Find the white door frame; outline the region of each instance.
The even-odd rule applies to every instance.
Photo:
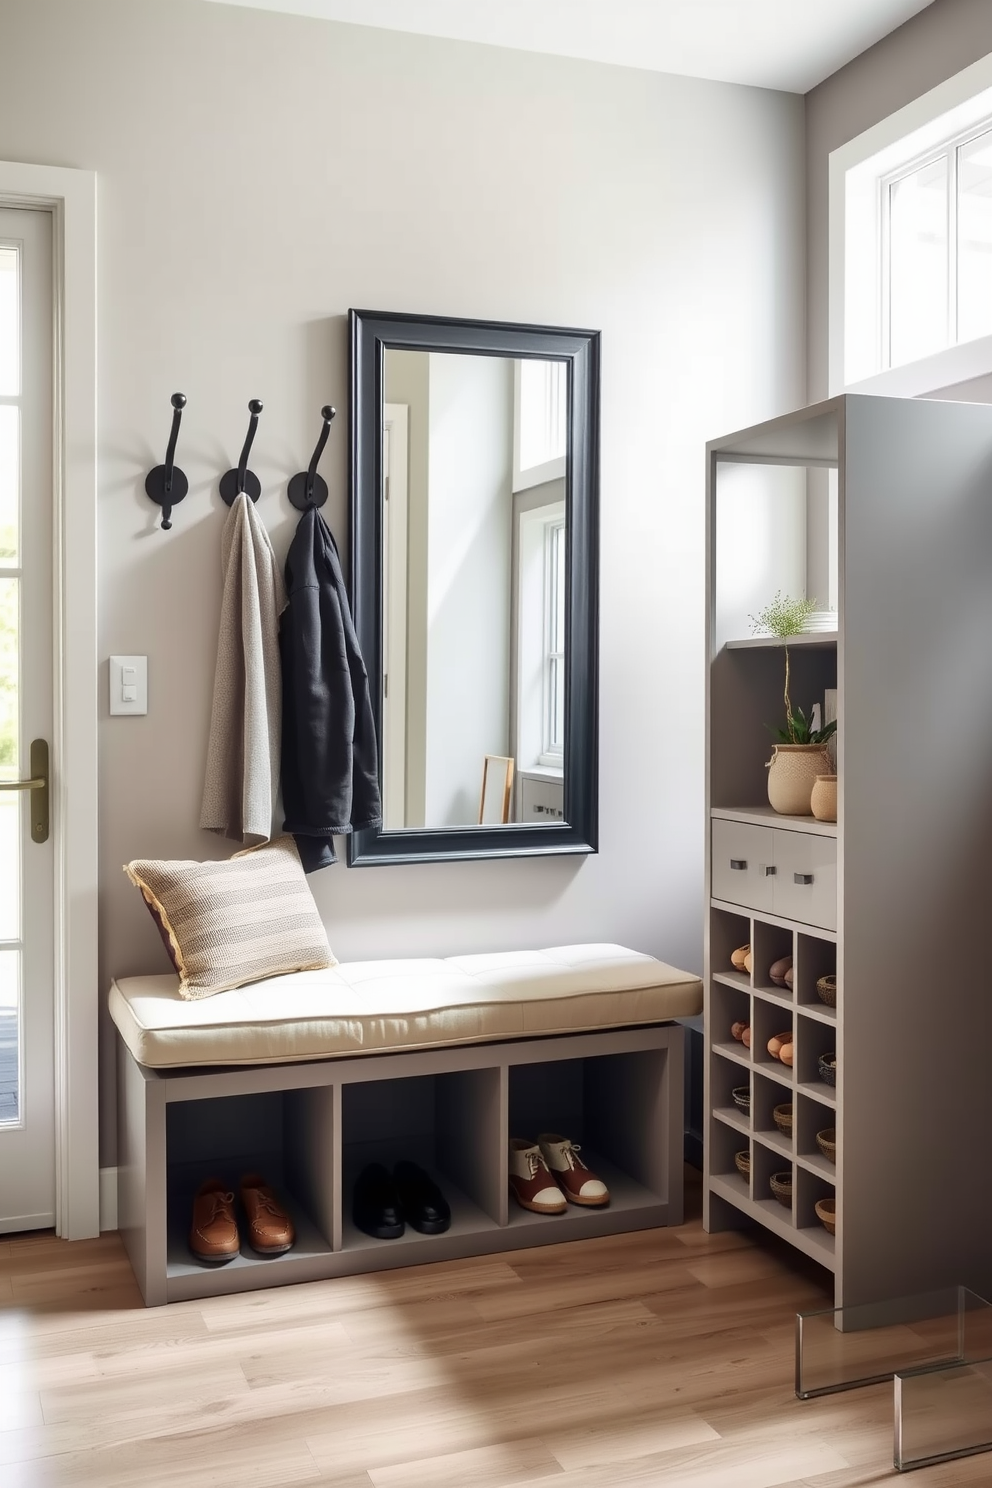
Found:
[[[56,1231],[71,1240],[99,1234],[98,1030],[97,655],[96,626],[97,595],[96,244],[96,174],[90,171],[0,162],[0,205],[49,210],[53,219],[55,357],[53,479],[54,501],[54,737],[52,741],[52,811],[55,858],[55,1033]]]

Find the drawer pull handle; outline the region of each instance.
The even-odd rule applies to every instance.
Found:
[[[762,865],[760,870],[763,876],[772,876],[776,875],[777,870],[774,865]]]
[[[736,859],[732,858],[730,861],[731,870],[742,871],[747,869],[747,861],[742,859]]]
[[[812,873],[794,873],[794,883],[797,885],[811,885],[815,879]]]

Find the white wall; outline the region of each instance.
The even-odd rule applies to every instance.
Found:
[[[484,754],[507,755],[509,748],[509,695],[513,441],[513,360],[498,357],[431,354],[427,588],[428,592],[426,827],[464,825],[477,822]]]
[[[183,0],[0,0],[0,158],[91,168],[99,172],[100,652],[149,654],[150,715],[101,722],[101,932],[104,976],[166,969],[159,937],[120,865],[134,856],[220,857],[225,845],[197,828],[219,603],[220,475],[238,456],[251,396],[265,401],[252,464],[265,488],[259,511],[283,552],[297,519],[284,496],[287,477],[306,466],[328,398],[340,410],[322,467],[332,492],[325,512],[347,551],[348,306],[596,327],[603,331],[601,601],[601,852],[595,857],[327,870],[312,883],[340,958],[454,952],[599,939],[623,941],[689,968],[701,966],[704,440],[803,402],[803,102],[769,92]],[[163,458],[174,389],[189,395],[178,454],[191,488],[167,535],[142,491],[145,471]],[[106,1161],[113,1155],[113,1090],[109,1057],[103,1087]]]

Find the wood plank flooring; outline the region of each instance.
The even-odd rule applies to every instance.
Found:
[[[148,1310],[143,1307],[118,1236],[69,1245],[46,1235],[0,1240],[0,1483],[6,1488],[282,1488],[304,1483],[333,1488],[594,1488],[870,1488],[902,1480],[891,1468],[891,1386],[801,1403],[793,1395],[793,1313],[827,1301],[822,1274],[770,1238],[733,1233],[705,1236],[700,1225],[697,1185],[690,1183],[687,1223],[682,1227],[318,1283]],[[913,1488],[958,1488],[992,1484],[992,1455],[914,1473]]]

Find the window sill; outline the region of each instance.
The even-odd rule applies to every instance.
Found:
[[[844,392],[900,397],[922,397],[973,379],[992,374],[992,336],[986,336],[948,348],[923,359],[881,372],[857,382],[845,385]]]
[[[544,781],[552,783],[561,783],[564,778],[564,768],[536,765],[531,767],[520,767],[517,772],[518,777]]]

